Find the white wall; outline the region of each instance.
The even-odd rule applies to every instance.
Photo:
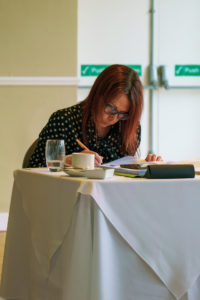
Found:
[[[21,168],[25,153],[30,145],[34,141],[52,113],[56,110],[76,103],[76,86],[26,86],[22,85],[18,86],[1,85],[3,81],[1,77],[20,76],[26,79],[27,76],[39,78],[40,76],[57,78],[61,76],[68,77],[76,77],[77,73],[77,0],[42,0],[20,0],[16,1],[8,0],[0,2],[0,39],[1,43],[0,50],[0,138],[1,142],[0,149],[0,212],[4,212],[8,211],[10,202],[13,182],[13,170]],[[1,213],[0,215],[0,225],[1,223]]]
[[[147,68],[149,64],[150,15],[149,11],[151,4],[151,0],[136,1],[138,0],[103,0],[99,1],[95,0],[79,0],[78,5],[78,73],[80,77],[80,64],[110,64],[114,63],[131,64],[142,64],[142,74],[141,79],[144,85],[148,84],[147,73]],[[199,13],[200,9],[200,0],[194,0],[188,1],[184,0],[155,0],[155,46],[154,57],[156,66],[167,65],[169,70],[169,79],[170,85],[200,85],[200,77],[174,77],[174,64],[200,64],[200,37],[199,33],[200,23]],[[200,110],[200,90],[168,90],[160,87],[154,92],[153,133],[153,146],[154,152],[161,154],[166,160],[175,160],[190,159],[200,157],[200,137],[199,133],[200,121],[198,114]],[[149,92],[145,89],[145,105],[142,120],[142,141],[141,145],[142,155],[144,157],[149,149]],[[80,85],[91,85],[95,78],[85,78],[81,77]],[[84,99],[89,90],[80,88],[78,92],[78,100]]]

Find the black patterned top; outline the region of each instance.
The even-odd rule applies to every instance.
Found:
[[[49,139],[63,139],[65,142],[65,147],[66,155],[71,154],[74,152],[80,152],[84,150],[76,143],[76,138],[83,142],[82,129],[82,122],[83,114],[82,103],[70,107],[59,110],[53,113],[50,118],[48,122],[41,132],[39,136],[38,144],[31,158],[29,163],[29,167],[46,167],[45,152],[46,141]],[[88,142],[87,147],[91,150],[97,152],[101,156],[103,156],[103,163],[109,162],[119,158],[125,155],[122,151],[120,146],[121,142],[120,127],[119,122],[111,126],[111,128],[106,137],[102,138],[97,137],[94,124],[91,120],[87,126],[87,138]],[[140,142],[141,130],[139,126],[138,135],[138,147]]]

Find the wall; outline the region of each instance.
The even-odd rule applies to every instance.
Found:
[[[94,0],[79,0],[78,13],[79,11],[78,24],[78,72],[80,77],[80,64],[111,64],[115,63],[130,64],[142,64],[142,74],[141,79],[144,85],[148,85],[148,66],[150,62],[150,16],[149,11],[151,4],[150,0],[137,1],[135,0],[112,0],[108,1],[104,0],[100,1]],[[159,71],[159,66],[164,65],[168,66],[169,70],[169,81],[171,85],[196,85],[200,86],[200,77],[174,77],[174,64],[196,64],[200,65],[200,37],[199,33],[200,21],[198,16],[200,9],[200,4],[199,0],[193,0],[189,1],[183,0],[155,0],[155,33],[154,62]],[[200,121],[198,114],[200,110],[200,89],[196,90],[165,90],[162,86],[154,92],[153,107],[153,150],[167,160],[175,160],[192,159],[200,157],[200,137],[199,133]],[[145,104],[142,119],[142,134],[141,153],[143,157],[148,153],[150,141],[149,138],[149,120],[150,116],[149,105],[149,91],[144,90]],[[78,99],[81,100],[86,96],[89,90],[80,86],[91,85],[95,77],[81,78],[78,94]]]
[[[13,171],[18,168],[21,168],[24,155],[27,149],[36,138],[52,112],[60,108],[72,105],[76,102],[76,85],[69,83],[59,87],[56,83],[59,75],[65,78],[71,77],[76,78],[77,74],[77,0],[45,0],[41,1],[37,0],[33,1],[27,0],[0,0],[0,38],[1,42],[0,53],[0,135],[1,142],[0,151],[0,166],[1,170],[0,177],[0,212],[8,211],[10,200],[13,181]],[[22,81],[24,80],[26,84],[27,76],[33,76],[33,79],[39,79],[39,85],[41,76],[46,76],[49,86],[31,85],[23,85]],[[5,76],[7,79],[6,84],[9,84],[10,76],[22,76],[21,84],[15,86],[1,85]],[[55,85],[51,85],[49,78],[52,79]]]

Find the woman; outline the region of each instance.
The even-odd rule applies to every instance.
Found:
[[[143,106],[143,88],[138,74],[133,70],[127,66],[115,64],[108,67],[98,76],[93,85],[88,96],[83,102],[68,108],[62,109],[52,114],[47,124],[40,133],[38,144],[31,158],[29,165],[31,167],[46,167],[45,154],[46,139],[65,139],[66,158],[65,163],[70,165],[71,161],[71,153],[76,152],[95,153],[95,164],[98,165],[102,163],[106,163],[124,156],[125,155],[131,155],[137,157],[141,136],[140,120]],[[147,161],[157,160],[161,160],[161,157],[150,153],[146,158]],[[76,141],[77,138],[84,143],[89,150],[83,150]]]

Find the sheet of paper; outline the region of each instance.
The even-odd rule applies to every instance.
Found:
[[[123,157],[118,159],[110,162],[108,163],[103,164],[104,167],[104,165],[107,166],[113,167],[115,166],[119,166],[121,164],[126,164],[137,163],[137,160],[133,157],[135,156],[125,156]]]

